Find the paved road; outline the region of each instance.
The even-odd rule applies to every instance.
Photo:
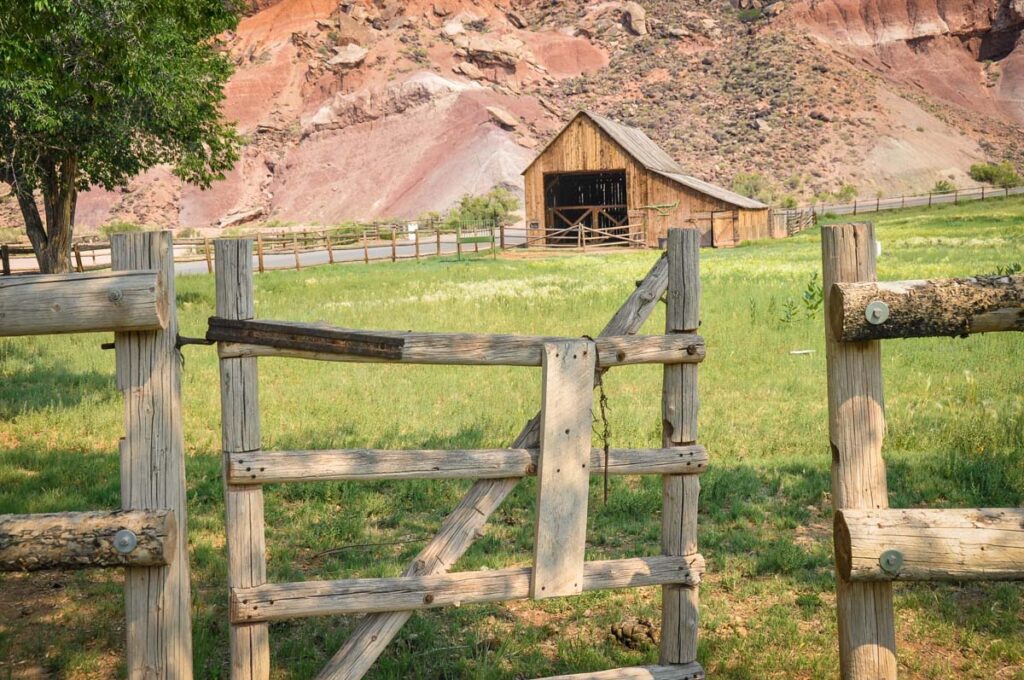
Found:
[[[265,253],[264,260],[265,269],[295,269],[295,256],[293,252]],[[364,262],[364,248],[350,246],[345,248],[333,248],[334,263]],[[176,273],[188,275],[209,273],[205,259],[193,261],[180,261],[175,264]],[[298,254],[302,267],[329,264],[328,252],[324,250]],[[391,243],[369,247],[369,256],[372,262],[390,260],[392,253]],[[400,259],[410,259],[415,257],[415,242],[410,240],[398,240],[395,245],[396,256]],[[421,239],[420,248],[421,258],[438,254],[436,238],[432,235]],[[455,255],[457,251],[456,236],[452,234],[442,235],[440,255]],[[12,269],[16,272],[35,270],[36,264],[34,258],[11,258]],[[109,264],[109,254],[101,251],[93,259],[92,253],[82,254],[85,266]],[[525,241],[525,233],[508,230],[506,234],[506,245],[519,245]],[[480,252],[488,252],[491,244],[484,242],[477,244],[463,242],[463,253],[473,253],[476,246]],[[191,247],[176,246],[176,257],[195,256]],[[490,238],[489,231],[463,232],[463,238],[482,237]],[[257,265],[254,257],[254,270]]]

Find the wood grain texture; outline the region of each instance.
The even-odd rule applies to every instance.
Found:
[[[17,276],[0,280],[0,336],[11,336],[112,331],[137,331],[163,329],[167,323],[167,298],[158,273],[152,270],[78,274]]]
[[[444,520],[438,533],[419,554],[406,571],[406,575],[438,574],[447,571],[483,532],[484,523],[516,486],[518,477],[493,480],[481,480],[475,483],[453,512]],[[410,617],[410,610],[367,615],[359,622],[350,637],[317,677],[321,680],[332,678],[342,680],[358,679],[363,676]],[[601,336],[631,335],[637,333],[651,314],[665,290],[668,267],[667,259],[663,257],[657,260],[649,271],[616,312],[603,330]],[[539,444],[539,413],[524,426],[510,448],[537,448]]]
[[[1024,580],[1024,509],[891,509],[839,510],[835,517],[835,542],[837,569],[841,577],[850,581],[915,581]],[[898,550],[902,556],[902,565],[896,570],[883,569],[879,560],[886,550]]]
[[[22,515],[0,515],[0,571],[30,571],[50,569],[77,569],[107,567],[147,567],[164,566],[173,562],[177,547],[177,524],[171,511],[141,511],[137,510],[51,513]],[[114,546],[115,533],[123,529],[132,531],[137,538],[137,546],[128,553],[119,552]]]
[[[832,454],[832,486],[833,502],[836,509],[880,509],[888,507],[886,474],[881,452],[885,429],[880,346],[879,341],[841,342],[835,335],[831,324],[826,323],[826,344],[830,446]],[[895,635],[892,591],[890,583],[852,583],[837,574],[837,598],[841,675],[846,680],[886,680],[896,678]],[[831,296],[836,283],[875,281],[876,274],[874,230],[871,224],[847,224],[822,227],[823,282],[826,309],[832,308]]]
[[[113,271],[157,271],[158,281],[156,289],[162,291],[165,322],[161,330],[115,333],[115,359],[118,387],[123,392],[125,435],[120,444],[122,509],[127,510],[170,510],[178,523],[175,552],[180,557],[167,566],[126,568],[125,585],[127,637],[126,656],[127,674],[130,679],[191,680],[192,673],[190,577],[187,538],[187,506],[181,402],[181,367],[176,346],[178,327],[176,312],[172,238],[170,231],[121,234],[112,236],[111,254]]]
[[[389,450],[369,449],[313,450],[238,453],[227,456],[228,481],[233,485],[244,485],[289,482],[320,481],[358,481],[410,479],[495,479],[536,475],[540,449],[514,449],[428,450]],[[696,445],[654,449],[609,449],[608,475],[659,474],[700,474],[707,468],[708,454],[704,447]],[[588,470],[591,475],[604,475],[604,449],[591,448]]]
[[[828,308],[828,315],[833,334],[842,341],[860,341],[876,339],[949,336],[965,336],[970,334],[1000,331],[1024,331],[1024,275],[878,282],[841,282],[834,284]],[[867,319],[866,308],[874,300],[888,305],[889,315],[885,322],[874,324]]]
[[[232,589],[231,604],[231,621],[272,621],[306,617],[425,609],[468,604],[520,600],[530,598],[531,567],[516,567],[504,569],[390,578],[284,583]],[[685,560],[662,556],[586,562],[582,578],[583,591],[604,590],[659,585],[666,583],[698,583],[704,570],[703,556],[691,555]]]
[[[582,593],[589,489],[593,394],[596,354],[594,343],[589,341],[568,341],[544,345],[540,450],[538,469],[536,524],[534,540],[534,566],[531,577],[531,598],[539,599]]]
[[[227,539],[229,588],[258,587],[266,582],[264,508],[262,488],[234,486],[225,482],[225,524]],[[226,462],[231,455],[257,452],[260,448],[260,431],[257,360],[253,358],[220,358],[222,425],[222,447]],[[254,299],[252,275],[252,240],[219,239],[215,242],[216,272],[216,310],[218,316],[230,319],[251,319],[254,315]],[[229,630],[231,661],[231,679],[236,680],[266,680],[270,674],[269,629],[265,623],[232,624]],[[225,468],[225,481],[229,477]]]
[[[679,665],[630,667],[595,672],[550,676],[540,680],[702,680],[706,677],[703,669],[697,662]]]
[[[666,305],[666,335],[673,335],[697,329],[700,323],[699,237],[693,230],[669,229],[667,255],[668,265]],[[699,594],[697,588],[669,585],[662,588],[662,629],[660,660],[662,664],[686,664],[696,660],[699,619]],[[668,475],[663,477],[662,527],[662,551],[664,555],[686,556],[697,552],[697,519],[700,483],[696,477]],[[663,447],[691,445],[697,438],[699,400],[697,389],[697,366],[670,365],[664,367],[662,400],[663,422]]]
[[[334,329],[356,336],[401,338],[404,342],[401,357],[393,359],[384,357],[289,348],[247,343],[224,342],[219,345],[220,357],[286,357],[328,361],[449,365],[486,365],[541,366],[544,344],[567,341],[572,338],[522,336],[494,334],[407,333],[391,331],[362,331],[347,329]],[[695,364],[703,361],[705,354],[704,340],[695,333],[660,336],[619,336],[597,339],[599,368],[609,368],[617,366],[651,364]],[[295,329],[303,328],[304,324],[286,324]]]

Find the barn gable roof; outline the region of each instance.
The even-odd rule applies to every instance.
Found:
[[[673,159],[641,130],[621,124],[613,120],[583,109],[573,117],[538,154],[535,160],[545,153],[558,137],[580,116],[585,116],[593,122],[635,160],[647,169],[683,186],[713,197],[734,206],[750,209],[761,209],[769,207],[760,202],[686,174],[682,166]]]

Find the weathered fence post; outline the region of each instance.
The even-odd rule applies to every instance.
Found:
[[[667,247],[668,269],[666,324],[666,334],[696,332],[700,324],[699,315],[700,290],[699,267],[700,233],[695,229],[669,229]],[[700,486],[699,477],[695,475],[667,475],[663,477],[662,552],[667,555],[686,556],[697,552],[697,515]],[[681,664],[695,661],[697,650],[698,616],[698,591],[696,587],[671,585],[663,587],[661,658],[662,664]],[[663,401],[663,446],[667,447],[691,444],[697,440],[697,364],[686,366],[677,364],[664,366]]]
[[[417,225],[417,229],[414,231],[415,249],[415,258],[417,261],[420,260],[420,231]]]
[[[112,270],[158,270],[166,317],[166,327],[160,330],[115,333],[117,383],[124,396],[125,437],[120,441],[122,509],[129,510],[172,510],[178,526],[175,549],[178,557],[170,566],[126,568],[125,586],[128,677],[134,680],[190,680],[192,676],[191,609],[184,451],[180,396],[180,366],[176,346],[178,327],[176,315],[173,246],[170,231],[119,234],[112,236]]]
[[[506,249],[506,237],[505,233],[506,227],[502,221],[499,226],[500,249]]]
[[[297,271],[301,270],[301,265],[299,248],[298,235],[293,233],[293,250],[295,263],[295,267]]]
[[[234,486],[226,484],[226,521],[229,587],[236,588],[260,585],[266,582],[266,572],[263,493],[261,487]],[[261,447],[258,389],[257,359],[252,357],[220,358],[222,417],[222,445],[225,464],[231,454],[255,452]],[[219,317],[236,320],[251,319],[255,316],[251,258],[252,240],[216,240],[218,265],[216,277],[216,312]],[[269,677],[269,631],[266,623],[243,623],[230,625],[231,679],[236,680],[264,680]]]
[[[264,255],[262,234],[258,233],[256,242],[257,246],[257,250],[258,270],[261,274],[265,272],[264,261]]]
[[[396,233],[395,227],[391,227],[391,261],[394,263],[397,259]]]
[[[206,238],[204,241],[204,250],[208,273],[213,273],[213,266],[211,248],[211,244],[210,239]]]
[[[81,254],[80,245],[78,242],[73,245],[73,251],[75,259],[76,271],[80,273],[84,272],[84,268]]]
[[[456,225],[456,244],[457,257],[460,261],[462,257],[462,232],[461,225]]]
[[[327,251],[329,264],[334,264],[333,247],[329,232],[325,231],[324,235],[325,245]]]
[[[367,236],[367,230],[363,230],[363,241],[364,261],[365,265],[369,263],[368,234]]]
[[[441,257],[442,253],[442,240],[441,235],[440,228],[435,226],[436,250],[436,255]]]
[[[3,243],[0,247],[0,269],[2,269],[2,274],[6,276],[11,275],[11,271],[9,251],[9,246]]]
[[[830,445],[832,456],[832,493],[835,510],[888,508],[885,465],[881,453],[885,429],[880,345],[878,341],[842,342],[837,339],[830,324],[826,323],[826,343]],[[891,583],[850,583],[837,574],[837,596],[841,673],[845,680],[887,680],[896,679],[895,636]],[[876,280],[875,243],[873,225],[863,223],[828,226],[822,228],[823,283],[825,294],[825,309],[830,307],[833,283]]]

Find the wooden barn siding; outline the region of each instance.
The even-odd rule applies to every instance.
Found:
[[[625,169],[629,210],[638,210],[647,205],[663,205],[678,202],[676,207],[663,216],[654,210],[645,210],[648,226],[648,245],[656,246],[659,238],[665,238],[670,227],[700,226],[703,246],[712,246],[710,223],[705,216],[712,211],[733,210],[733,206],[684,186],[648,170],[628,155],[590,120],[580,116],[546,150],[524,174],[526,223],[537,222],[541,229],[530,233],[531,238],[540,235],[546,223],[544,204],[544,177],[545,173],[596,171]],[[768,237],[768,210],[741,211],[739,227],[742,240]],[[702,215],[705,219],[692,222],[692,215]]]

